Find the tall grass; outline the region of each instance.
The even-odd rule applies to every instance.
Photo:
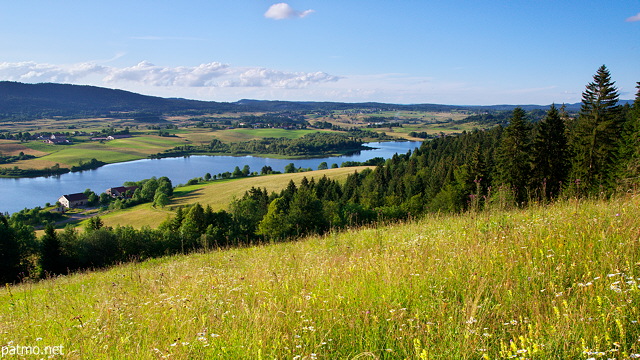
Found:
[[[66,358],[114,359],[118,358],[307,359],[503,359],[624,359],[640,357],[640,315],[638,307],[640,299],[640,198],[630,197],[609,201],[567,201],[546,207],[427,218],[408,223],[359,229],[296,241],[164,258],[119,266],[105,271],[64,276],[33,284],[24,284],[0,290],[0,344],[64,345]]]

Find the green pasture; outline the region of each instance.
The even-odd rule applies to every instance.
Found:
[[[101,142],[97,141],[87,141],[79,142],[69,145],[55,145],[37,141],[31,141],[22,144],[29,149],[40,151],[47,154],[35,159],[20,162],[19,166],[27,168],[38,168],[38,166],[29,166],[33,164],[48,164],[47,166],[58,163],[62,166],[72,166],[77,165],[82,161],[87,162],[93,158],[108,163],[114,163],[135,160],[145,158],[149,155],[154,154],[173,147],[184,144],[186,140],[179,138],[153,136],[147,135]]]
[[[323,175],[341,181],[355,171],[361,171],[367,167],[351,167],[308,172],[288,174],[279,174],[235,179],[219,180],[193,185],[178,187],[174,190],[174,196],[168,206],[164,209],[155,208],[148,204],[142,204],[128,209],[112,211],[107,214],[100,215],[106,225],[114,227],[118,225],[128,225],[138,228],[149,226],[154,228],[167,218],[167,214],[172,214],[171,210],[179,206],[187,206],[195,203],[199,203],[204,206],[211,206],[214,211],[221,210],[227,210],[229,205],[235,197],[241,196],[252,187],[265,188],[270,192],[278,192],[286,187],[291,180],[299,184],[303,177],[320,179]]]
[[[104,144],[106,148],[122,150],[136,150],[147,155],[160,152],[165,149],[186,144],[185,140],[177,137],[168,137],[152,136],[146,135],[148,136],[137,136],[129,138],[118,139],[106,142]]]
[[[275,129],[270,128],[264,129],[237,128],[235,129],[229,129],[215,132],[216,137],[225,142],[236,142],[245,141],[270,137],[275,138],[280,138],[282,137],[290,139],[295,139],[314,132],[318,130],[297,130]]]

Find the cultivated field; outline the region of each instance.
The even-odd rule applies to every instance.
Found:
[[[631,196],[611,201],[568,201],[547,207],[447,216],[432,216],[411,223],[360,229],[287,243],[272,244],[236,249],[218,249],[207,253],[165,258],[0,289],[0,343],[28,346],[63,346],[64,358],[73,359],[369,359],[627,359],[640,357],[640,288],[640,198]]]
[[[16,140],[0,140],[0,153],[7,155],[17,155],[20,151],[38,158],[0,165],[0,167],[18,167],[22,169],[41,169],[58,165],[68,168],[79,165],[80,161],[87,162],[93,158],[108,163],[122,162],[146,158],[150,155],[185,144],[200,145],[208,143],[215,138],[226,143],[239,142],[272,137],[298,138],[313,132],[330,131],[317,129],[291,130],[276,128],[231,128],[219,130],[194,126],[202,119],[209,121],[219,118],[240,120],[242,115],[248,114],[229,113],[227,114],[214,114],[198,117],[175,116],[166,118],[163,122],[156,124],[137,123],[132,119],[104,118],[69,119],[43,119],[36,121],[8,122],[0,123],[0,131],[7,131],[11,133],[28,132],[32,134],[40,132],[98,132],[104,129],[112,128],[119,131],[129,127],[133,137],[105,142],[89,141],[90,136],[77,136],[72,145],[53,145],[34,140],[22,143]],[[326,121],[345,129],[356,127],[381,132],[399,139],[420,140],[409,136],[409,132],[426,132],[430,134],[450,134],[473,130],[475,123],[456,124],[452,121],[461,120],[468,116],[468,112],[425,112],[409,111],[361,113],[354,112],[335,111],[329,116],[306,115],[306,119],[312,124],[321,121]],[[403,127],[383,128],[366,128],[368,124],[379,118],[401,123]],[[171,133],[171,137],[158,137],[158,129]],[[165,129],[169,124],[171,128]]]

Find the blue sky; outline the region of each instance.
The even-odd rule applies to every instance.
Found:
[[[532,1],[504,0],[485,1],[417,0],[395,1],[293,0],[286,2],[259,0],[201,0],[185,1],[147,0],[77,1],[21,0],[0,2],[0,79],[25,82],[57,82],[94,85],[128,90],[150,95],[220,101],[234,101],[245,98],[272,100],[302,100],[319,101],[466,104],[470,105],[575,103],[580,101],[581,93],[601,64],[608,67],[624,99],[633,99],[640,76],[640,1],[623,0],[607,1],[594,0]]]

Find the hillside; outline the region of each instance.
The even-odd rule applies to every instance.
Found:
[[[0,115],[5,118],[17,117],[28,118],[59,116],[96,116],[107,115],[113,112],[147,112],[160,113],[189,110],[224,111],[232,111],[236,108],[233,104],[179,99],[171,99],[142,95],[136,93],[99,87],[49,83],[34,84],[0,81]]]
[[[310,101],[272,101],[250,100],[244,99],[233,103],[147,96],[127,91],[90,86],[50,83],[30,84],[6,81],[0,81],[0,120],[31,120],[52,117],[88,117],[111,116],[119,112],[133,112],[147,114],[183,114],[229,112],[261,112],[337,110],[360,109],[371,109],[393,111],[414,111],[447,112],[458,110],[489,112],[512,110],[519,105],[495,105],[487,106],[424,104],[411,104],[407,105],[370,102],[366,103],[316,102]],[[548,109],[549,105],[520,105],[527,111]],[[579,110],[580,104],[567,104],[567,111]],[[620,101],[626,103],[631,101]]]
[[[640,357],[639,292],[640,198],[636,195],[610,201],[565,201],[546,207],[533,206],[527,210],[482,212],[448,216],[433,215],[414,222],[334,233],[293,242],[212,251],[188,256],[176,256],[118,266],[105,271],[78,274],[0,289],[1,343],[28,346],[62,346],[65,358],[110,359],[114,358],[231,359],[289,358],[300,359],[409,358],[434,359],[525,358],[547,359],[606,358],[624,359]]]
[[[139,228],[146,226],[155,227],[169,216],[175,215],[170,209],[180,206],[188,206],[195,203],[199,203],[203,206],[210,206],[214,211],[226,210],[233,199],[239,196],[253,187],[260,188],[265,188],[270,192],[277,192],[285,188],[290,180],[299,183],[303,177],[320,179],[324,176],[335,180],[344,181],[349,174],[369,167],[352,167],[286,174],[281,174],[235,179],[181,187],[176,188],[174,196],[166,209],[155,208],[148,204],[142,204],[129,209],[114,211],[102,217],[105,225],[114,227],[118,225]]]

